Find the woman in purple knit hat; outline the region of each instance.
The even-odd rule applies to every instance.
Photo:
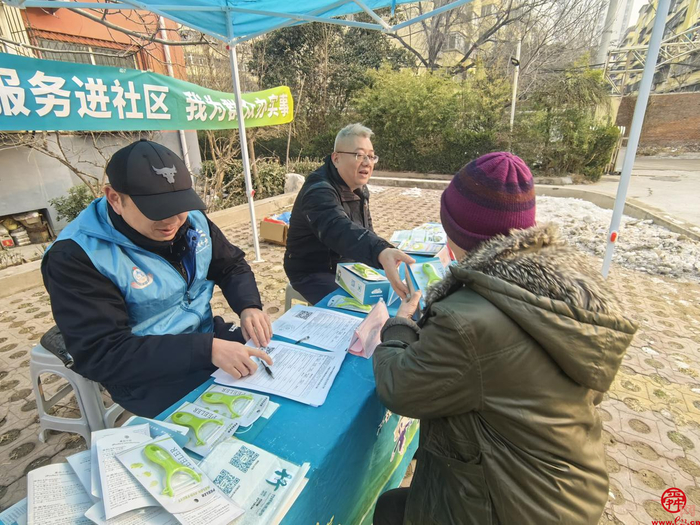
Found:
[[[457,260],[443,280],[426,291],[426,309],[418,324],[411,320],[420,296],[415,293],[384,326],[373,360],[378,396],[396,414],[421,419],[417,468],[410,488],[389,491],[378,499],[373,525],[408,524],[597,524],[608,496],[608,479],[601,436],[602,424],[596,409],[612,382],[637,327],[621,314],[620,307],[597,273],[575,249],[566,244],[552,224],[536,225],[534,180],[526,164],[514,154],[499,152],[482,156],[459,171],[442,195],[440,217]]]

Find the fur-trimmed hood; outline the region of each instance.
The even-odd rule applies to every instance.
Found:
[[[620,365],[625,351],[637,329],[635,325],[621,314],[620,306],[602,278],[589,268],[581,254],[564,242],[554,224],[543,224],[524,230],[514,230],[507,236],[498,236],[484,243],[458,263],[451,266],[445,278],[427,291],[426,302],[428,306],[465,286],[484,297],[512,319],[544,348],[570,378],[587,387],[603,392],[609,388]]]

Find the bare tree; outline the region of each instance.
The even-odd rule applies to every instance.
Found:
[[[408,35],[388,34],[414,55],[424,67],[430,71],[445,69],[452,75],[461,74],[475,66],[475,56],[486,44],[494,42],[494,36],[506,27],[521,21],[537,8],[545,4],[547,0],[506,0],[484,5],[479,13],[475,13],[472,4],[467,4],[422,21],[416,26],[418,30]],[[404,8],[403,15],[421,15],[441,6],[444,2],[423,2]],[[456,52],[457,59],[449,63],[442,63],[445,52]],[[414,42],[412,36],[419,32]]]
[[[123,132],[87,132],[68,135],[57,131],[39,131],[18,133],[8,132],[0,133],[0,145],[11,148],[24,147],[54,159],[76,176],[89,190],[92,195],[96,198],[102,195],[106,177],[104,169],[114,151],[126,143],[143,138],[150,138],[153,133],[148,131],[131,133]]]
[[[606,6],[606,0],[502,0],[494,3],[484,4],[479,12],[475,12],[471,3],[443,13],[416,25],[413,33],[398,35],[389,35],[412,53],[428,71],[445,70],[452,75],[462,74],[475,66],[477,55],[480,62],[491,70],[506,74],[518,40],[522,40],[521,77],[526,92],[531,84],[546,69],[562,69],[591,50],[597,41],[599,29],[599,22]],[[421,3],[404,8],[404,14],[422,14],[439,6],[444,2],[437,1]]]

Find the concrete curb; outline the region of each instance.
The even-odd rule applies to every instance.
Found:
[[[423,189],[431,189],[444,190],[449,185],[450,181],[448,180],[438,180],[422,179],[398,177],[373,177],[370,181],[369,186],[401,187],[413,187]]]
[[[0,299],[44,284],[40,270],[41,262],[40,260],[0,270]],[[221,229],[249,221],[249,209],[248,204],[244,204],[209,214],[209,218]],[[292,192],[257,201],[255,205],[256,217],[260,219],[293,204],[297,194]]]

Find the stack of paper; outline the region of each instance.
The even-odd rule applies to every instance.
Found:
[[[399,230],[394,232],[390,241],[397,246],[397,248],[407,253],[432,256],[435,255],[443,249],[447,241],[447,237],[441,223],[426,223],[413,230]]]
[[[259,457],[270,467],[287,470],[276,477],[269,469],[251,467],[251,477],[239,476],[237,496],[233,499],[222,482],[224,475],[218,480],[209,476],[180,446],[188,429],[143,418],[131,418],[130,425],[92,433],[92,448],[69,457],[68,463],[54,464],[32,470],[27,477],[28,489],[26,498],[0,514],[0,525],[58,525],[95,523],[99,525],[203,525],[217,525],[279,522],[304,485],[308,465],[297,467],[257,448],[253,456],[236,455],[236,462],[252,462]],[[268,484],[276,484],[275,497],[268,496],[265,508],[259,506],[259,498],[265,495],[259,476],[252,475],[254,469],[257,475],[265,471]],[[286,490],[278,491],[279,486],[288,486]],[[224,453],[232,449],[227,444]],[[234,469],[233,457],[229,468]],[[207,465],[215,465],[213,458]]]
[[[217,383],[276,395],[314,406],[323,405],[358,327],[363,320],[354,316],[321,308],[299,305],[295,305],[272,324],[274,336],[289,339],[297,343],[290,343],[273,340],[265,349],[275,363],[270,368],[272,375],[268,374],[264,367],[259,366],[254,374],[238,379],[220,369],[211,375]],[[299,345],[303,343],[324,350],[318,350]],[[249,341],[247,346],[255,346]]]
[[[295,305],[272,324],[274,335],[291,340],[297,344],[302,343],[318,348],[334,352],[346,352],[355,330],[362,320],[354,316],[322,308],[300,305]]]
[[[265,348],[275,363],[271,368],[274,377],[270,376],[260,365],[255,373],[238,380],[220,369],[212,375],[217,383],[273,394],[313,406],[321,406],[325,401],[329,391],[346,355],[346,351],[338,352],[325,352],[278,341],[273,341]]]

